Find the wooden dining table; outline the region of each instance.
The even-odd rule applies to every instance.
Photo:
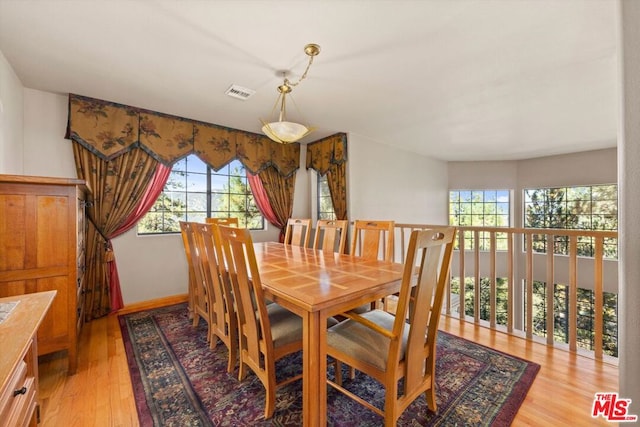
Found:
[[[327,392],[326,375],[327,371],[326,340],[327,318],[348,310],[379,299],[399,291],[403,265],[384,261],[370,260],[348,255],[325,253],[323,251],[272,242],[254,243],[255,253],[265,296],[299,315],[303,320],[303,426],[325,426],[327,421]]]

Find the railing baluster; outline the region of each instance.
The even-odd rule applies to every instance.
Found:
[[[459,296],[459,317],[461,320],[465,320],[465,254],[465,231],[460,229],[458,233],[459,241]]]
[[[546,325],[547,345],[553,346],[554,342],[554,283],[554,253],[555,249],[554,240],[555,235],[547,234],[546,237],[547,241],[546,252]]]
[[[533,241],[533,233],[527,232],[526,235],[526,256],[527,260],[526,265],[526,336],[529,340],[533,338]]]
[[[480,283],[480,250],[479,233],[478,229],[473,231],[474,241],[474,278],[475,282],[474,289],[474,319],[476,323],[479,323],[480,317]]]
[[[597,236],[595,240],[594,267],[594,292],[595,296],[594,319],[594,357],[598,360],[602,360],[603,356],[603,287],[603,237]]]
[[[497,309],[496,304],[497,306],[496,277],[496,235],[495,231],[491,231],[490,234],[490,328],[496,328]]]
[[[577,236],[571,235],[569,242],[569,276],[570,280],[569,287],[569,317],[568,321],[569,325],[569,345],[570,351],[575,352],[577,351],[577,274]]]
[[[508,282],[507,286],[507,329],[508,333],[513,333],[514,313],[514,270],[513,266],[514,258],[514,248],[513,233],[507,231],[507,278]]]

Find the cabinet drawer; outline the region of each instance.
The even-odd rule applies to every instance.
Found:
[[[0,427],[5,425],[3,420],[7,420],[15,400],[14,397],[14,391],[22,388],[26,380],[27,366],[24,361],[20,361],[16,369],[12,374],[3,393],[0,397]]]
[[[21,393],[14,395],[6,419],[7,423],[6,426],[16,426],[21,427],[28,426],[33,416],[33,412],[36,406],[36,398],[35,381],[34,377],[27,377],[23,384],[19,390]],[[5,421],[0,421],[0,425],[3,426]]]

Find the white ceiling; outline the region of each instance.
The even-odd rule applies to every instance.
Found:
[[[616,146],[617,106],[616,1],[566,0],[282,1],[232,1],[0,0],[0,49],[25,87],[64,94],[69,92],[260,133],[260,118],[268,118],[275,102],[281,70],[291,70],[293,81],[303,73],[307,58],[303,52],[304,45],[313,41],[322,47],[306,79],[292,92],[298,109],[290,108],[289,119],[305,119],[319,129],[302,141],[309,142],[341,130],[444,160],[497,160],[520,159]],[[258,91],[250,100],[241,101],[223,94],[232,83]]]

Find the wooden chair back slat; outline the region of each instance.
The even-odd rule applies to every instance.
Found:
[[[290,245],[308,247],[311,228],[311,219],[298,219],[290,218],[287,222],[285,233],[284,243]]]
[[[381,254],[383,260],[393,262],[394,244],[394,231],[395,221],[354,220],[353,236],[351,248],[351,254],[363,257],[369,259],[379,259]]]
[[[348,220],[318,220],[316,224],[316,229],[312,247],[315,249],[320,249],[326,252],[331,252],[344,253],[348,226]]]

